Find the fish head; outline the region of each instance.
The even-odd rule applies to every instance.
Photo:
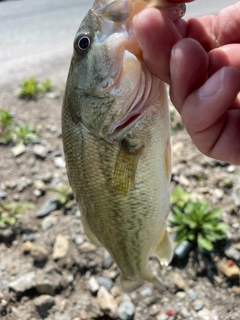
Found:
[[[80,122],[88,131],[105,139],[111,139],[112,136],[119,137],[132,127],[142,112],[146,94],[150,92],[151,82],[147,82],[146,72],[144,70],[141,55],[141,50],[137,42],[132,24],[133,16],[147,6],[147,2],[143,1],[121,0],[114,1],[108,0],[96,0],[93,6],[81,24],[76,34],[74,41],[74,51],[70,68],[66,90],[66,97],[72,102],[67,104],[71,109],[72,118],[76,121]]]

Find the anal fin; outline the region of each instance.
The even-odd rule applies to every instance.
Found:
[[[162,233],[159,240],[154,250],[153,255],[157,257],[161,265],[167,265],[171,262],[173,254],[172,246],[169,237],[167,230],[165,230],[163,235]]]

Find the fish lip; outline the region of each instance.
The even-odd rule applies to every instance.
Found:
[[[111,125],[109,130],[109,134],[113,134],[122,130],[122,129],[126,130],[128,128],[132,127],[142,115],[146,109],[147,107],[147,102],[151,96],[152,90],[152,77],[149,72],[145,72],[144,67],[143,69],[144,81],[140,83],[139,89],[137,93],[124,116],[120,119],[116,121]],[[139,92],[142,88],[143,89],[141,95],[138,97]]]

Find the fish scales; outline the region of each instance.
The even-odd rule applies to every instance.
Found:
[[[131,29],[131,23],[122,29],[123,22],[109,20],[109,9],[107,17],[97,16],[96,11],[90,11],[80,27],[74,42],[80,49],[75,47],[66,87],[62,113],[62,132],[68,177],[80,209],[84,230],[91,241],[106,248],[115,260],[121,272],[122,287],[127,291],[131,291],[139,287],[145,281],[150,281],[159,286],[162,282],[152,274],[148,263],[150,255],[155,255],[163,265],[171,260],[172,252],[166,229],[166,222],[169,210],[169,189],[171,166],[169,115],[165,85],[148,71],[139,55],[139,49]],[[113,2],[97,0],[94,5],[105,5]],[[110,33],[106,27],[107,22],[110,26]]]

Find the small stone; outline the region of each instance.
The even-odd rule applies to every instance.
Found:
[[[61,96],[62,95],[58,92],[48,92],[46,95],[47,98],[50,99],[59,99]]]
[[[188,254],[191,248],[191,244],[188,240],[184,241],[177,246],[175,250],[175,256],[180,259],[185,258]]]
[[[78,320],[88,320],[89,318],[88,319],[88,315],[86,311],[87,310],[81,310],[80,313],[80,318],[82,318]]]
[[[84,240],[84,236],[76,234],[74,234],[72,238],[72,239],[76,244],[76,245],[80,246],[79,245],[83,244]]]
[[[24,153],[26,150],[26,148],[24,144],[18,144],[12,148],[11,151],[14,157],[17,157]]]
[[[140,293],[142,297],[146,298],[147,297],[151,297],[153,293],[151,288],[147,287],[149,288],[146,288],[142,290],[141,291]]]
[[[104,256],[103,267],[106,269],[108,269],[113,265],[114,261],[113,259],[107,250],[104,250]]]
[[[203,307],[204,306],[202,301],[198,299],[194,301],[193,306],[195,311],[200,311]]]
[[[33,272],[31,272],[21,276],[12,282],[11,281],[8,285],[10,291],[14,291],[17,295],[21,295],[22,294],[26,291],[31,289],[35,287],[36,283],[36,274]]]
[[[99,285],[95,277],[91,277],[89,280],[88,285],[89,283],[89,288],[91,292],[91,293],[95,295],[98,291],[99,289]]]
[[[0,241],[5,243],[8,244],[13,242],[16,237],[16,231],[12,228],[8,228],[6,229],[0,229]]]
[[[229,165],[227,168],[227,172],[230,173],[234,173],[236,169],[236,166],[234,165]]]
[[[239,267],[235,264],[234,264],[231,266],[230,266],[225,262],[220,261],[217,265],[218,270],[224,274],[227,278],[232,279],[238,279],[240,275],[240,271]]]
[[[24,242],[31,241],[31,242],[35,241],[36,237],[35,233],[31,232],[27,233],[23,233],[22,236],[22,241]]]
[[[93,252],[97,250],[97,247],[93,244],[88,242],[84,242],[81,246],[79,246],[80,251],[84,253],[86,253]]]
[[[110,278],[106,277],[101,276],[103,277],[98,277],[97,280],[99,286],[102,286],[105,287],[109,292],[110,290],[111,289],[113,285],[113,282]]]
[[[46,216],[52,212],[57,210],[59,206],[59,204],[58,200],[50,200],[46,202],[40,209],[36,214],[37,218],[42,218]]]
[[[50,215],[51,216],[47,216],[42,220],[41,227],[43,231],[50,229],[53,225],[57,223],[57,217]]]
[[[116,301],[113,296],[109,293],[107,289],[103,287],[100,287],[98,291],[97,297],[97,301],[99,306],[103,312],[111,318],[116,318],[118,306]]]
[[[0,199],[5,199],[7,197],[7,193],[4,191],[0,190]]]
[[[57,235],[54,245],[53,249],[53,253],[52,256],[54,260],[58,260],[67,256],[69,249],[69,241],[67,237],[62,235]]]
[[[42,158],[43,160],[47,155],[48,151],[47,150],[43,145],[37,144],[35,145],[34,145],[33,149],[33,153],[38,157]]]
[[[39,197],[43,194],[42,193],[40,190],[34,189],[33,191],[33,195],[38,198]]]
[[[33,245],[30,251],[30,254],[34,260],[34,261],[38,262],[42,262],[47,260],[48,258],[49,253],[48,252],[45,248],[39,246]]]
[[[124,296],[121,303],[120,304],[117,310],[117,313],[120,320],[131,320],[133,318],[135,311],[135,307],[131,300],[128,296]]]
[[[40,180],[36,180],[33,185],[34,188],[42,192],[46,191],[46,186],[44,182]]]
[[[50,183],[52,179],[52,173],[50,172],[46,172],[42,177],[42,181],[45,183]]]
[[[38,280],[36,283],[36,289],[39,294],[45,294],[49,295],[54,296],[56,291],[59,287],[59,284],[54,283],[49,279],[44,279],[42,280]]]
[[[237,264],[240,264],[240,251],[239,251],[232,247],[229,248],[224,252],[226,256],[230,259],[231,259],[235,260]]]
[[[157,320],[165,320],[169,319],[168,315],[164,314],[166,313],[162,313],[158,315],[156,319]]]
[[[55,300],[52,296],[46,295],[42,295],[34,299],[34,303],[39,314],[42,318],[44,318],[48,317],[49,311],[55,304]]]
[[[195,291],[191,289],[188,291],[188,296],[191,301],[195,301],[197,299],[197,295]]]
[[[240,287],[238,286],[233,286],[232,288],[232,292],[237,295],[240,295]]]
[[[185,299],[186,295],[187,294],[183,291],[179,291],[176,293],[176,297],[180,300],[181,300]]]
[[[210,320],[208,319],[215,320],[219,320],[219,317],[217,315],[215,310],[213,310],[211,311],[205,308],[204,308],[198,312],[198,319],[201,320]]]
[[[1,299],[0,306],[4,308],[8,305],[8,304],[7,300],[3,299]]]
[[[32,248],[34,245],[31,241],[27,241],[23,244],[22,249],[22,250],[24,254],[29,253]]]
[[[173,275],[173,281],[178,291],[179,290],[185,290],[186,286],[185,280],[182,277],[178,272],[175,272]]]
[[[66,164],[65,166],[65,159],[64,161],[63,157],[55,157],[54,159],[54,163],[57,169],[58,168],[65,168]]]

